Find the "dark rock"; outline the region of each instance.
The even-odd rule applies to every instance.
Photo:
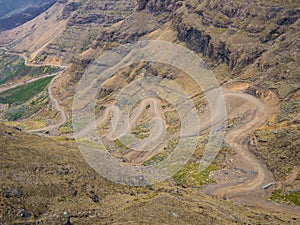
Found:
[[[137,0],[136,3],[136,7],[135,5],[136,10],[140,11],[138,10],[144,10],[146,6],[149,1],[150,0]]]
[[[178,22],[177,28],[178,32],[178,39],[185,42],[189,48],[210,58],[219,63],[226,63],[228,66],[230,63],[230,57],[231,51],[229,50],[224,42],[220,42],[216,43],[212,42],[212,37],[204,32],[193,27],[189,27],[187,26],[183,23]]]
[[[31,215],[30,211],[29,211],[25,209],[21,209],[20,212],[20,216],[25,219],[29,219],[31,216]]]
[[[279,19],[278,18],[277,24],[280,25],[290,25],[295,23],[300,17],[300,9],[294,9],[296,10],[291,10],[286,13]]]
[[[72,190],[72,194],[75,198],[77,196],[78,192],[77,190]]]
[[[100,200],[97,194],[93,191],[91,191],[90,194],[90,196],[94,203],[99,203],[100,201]]]
[[[76,11],[82,4],[79,2],[73,2],[66,4],[62,12],[62,19],[66,19],[70,16],[72,12]]]
[[[16,198],[21,198],[23,195],[23,191],[20,189],[8,188],[4,190],[3,195],[4,197],[9,198],[15,197]]]

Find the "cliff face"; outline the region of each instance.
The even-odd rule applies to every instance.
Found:
[[[173,22],[174,27],[178,32],[178,39],[185,42],[189,48],[201,53],[204,56],[211,59],[215,63],[225,63],[231,72],[237,76],[243,75],[249,67],[256,72],[251,77],[253,81],[264,73],[267,80],[271,79],[277,82],[281,81],[274,77],[274,71],[270,70],[269,59],[273,59],[274,52],[281,52],[279,61],[295,60],[296,58],[291,59],[290,54],[296,55],[298,53],[292,48],[288,48],[290,53],[286,54],[282,53],[283,46],[292,44],[297,48],[297,27],[299,24],[299,9],[288,8],[278,5],[269,6],[263,2],[255,1],[251,3],[244,1],[240,1],[235,3],[223,1],[202,1],[201,5],[187,5],[185,12],[175,15]],[[284,74],[290,77],[289,82],[297,83],[297,77],[291,74]],[[285,97],[285,96],[279,93],[280,97]],[[281,74],[285,71],[277,71]],[[289,66],[293,67],[292,62]]]
[[[249,2],[244,0],[240,1],[220,1],[222,0],[187,1],[137,0],[135,7],[136,11],[142,11],[152,14],[161,25],[167,21],[171,21],[173,29],[177,31],[177,39],[186,43],[187,47],[200,54],[212,63],[213,67],[224,64],[233,77],[239,77],[250,80],[256,87],[262,91],[273,89],[279,98],[284,98],[293,93],[299,89],[299,69],[297,65],[299,54],[297,50],[299,47],[299,26],[300,10],[296,3],[292,2],[288,3],[282,3],[275,1],[265,1],[257,0]]]

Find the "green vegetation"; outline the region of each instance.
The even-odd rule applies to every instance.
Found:
[[[211,164],[207,169],[201,172],[199,172],[199,163],[188,163],[176,173],[173,177],[175,180],[177,184],[187,186],[192,186],[196,187],[201,186],[205,184],[212,183],[216,182],[214,181],[209,179],[209,175],[211,171],[217,170],[218,168],[215,164]]]
[[[298,206],[300,206],[300,193],[294,191],[287,194],[283,194],[282,188],[278,190],[274,191],[269,199],[269,200],[281,202],[279,203],[288,203],[288,204],[292,203]]]
[[[161,162],[167,158],[177,146],[179,141],[178,138],[177,138],[169,141],[167,146],[165,148],[164,146],[164,151],[154,156],[150,159],[144,162],[143,165],[145,166],[149,166],[157,164]]]
[[[71,133],[73,131],[73,127],[72,120],[70,120],[64,124],[63,125],[59,127],[59,132],[62,134]]]
[[[180,122],[180,118],[177,112],[175,111],[167,111],[165,114],[166,119],[166,123],[169,125],[167,129],[167,133],[171,135],[177,133],[175,132],[179,132],[181,128],[181,123],[178,123],[179,120]]]
[[[118,139],[117,139],[114,141],[115,147],[119,153],[124,154],[129,148],[125,145]]]
[[[103,145],[99,144],[96,142],[89,139],[82,138],[82,139],[77,140],[77,143],[79,143],[86,146],[90,148],[97,149],[105,149],[105,147]]]
[[[48,125],[49,125],[49,123],[46,119],[42,118],[32,118],[34,119],[29,119],[25,121],[8,121],[4,123],[5,125],[13,127],[21,127],[22,129],[29,130],[37,129],[45,127]]]
[[[14,121],[18,119],[21,119],[26,118],[31,115],[32,115],[39,110],[48,103],[48,95],[46,91],[44,91],[39,94],[28,101],[20,105],[14,105],[9,108],[4,114],[3,117],[9,121]]]
[[[144,139],[149,137],[150,133],[150,131],[151,123],[149,122],[150,123],[137,124],[134,128],[132,132],[135,136],[136,137],[140,139]]]
[[[11,80],[25,76],[38,77],[42,75],[48,74],[52,74],[57,72],[61,69],[57,67],[48,66],[44,66],[36,67],[26,66],[24,60],[17,56],[12,55],[8,55],[3,52],[0,52],[0,84],[3,84]]]
[[[50,82],[54,76],[50,76],[52,77],[48,77],[40,79],[31,83],[26,84],[6,91],[0,94],[0,103],[9,104],[10,106],[13,105],[19,105],[26,102],[27,101],[38,94],[43,91]]]

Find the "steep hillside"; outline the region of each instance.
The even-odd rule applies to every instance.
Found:
[[[298,166],[300,158],[297,142],[299,135],[299,90],[300,86],[299,73],[299,10],[293,2],[284,4],[274,1],[254,1],[250,3],[246,1],[233,2],[229,1],[186,1],[180,4],[173,1],[138,1],[135,12],[128,17],[122,22],[106,29],[100,35],[88,51],[74,59],[71,68],[60,81],[56,83],[56,92],[67,111],[71,113],[71,100],[75,90],[74,86],[81,77],[88,65],[92,62],[94,57],[119,44],[132,42],[141,38],[166,40],[185,44],[189,48],[200,54],[212,68],[219,81],[224,87],[250,94],[264,102],[270,110],[266,123],[255,131],[248,140],[248,146],[271,171],[278,182],[276,189],[284,188],[284,193],[297,192],[300,187]],[[103,91],[106,95],[112,97],[111,93],[118,90],[118,86],[108,86]],[[117,80],[126,73],[131,74],[130,70],[115,75]],[[148,73],[149,66],[145,71],[136,69],[136,71]],[[147,18],[148,23],[140,22]],[[163,75],[162,69],[158,74]]]
[[[20,52],[27,51],[31,61],[61,64],[62,63],[69,63],[73,56],[86,50],[91,43],[104,28],[116,23],[121,20],[133,10],[133,1],[98,1],[94,0],[90,1],[71,1],[59,1],[44,13],[24,25],[10,31],[5,32],[0,35],[0,44],[5,45],[12,50]]]
[[[53,5],[56,1],[57,0],[24,0],[18,1],[20,0],[13,1],[4,0],[0,1],[0,32],[6,30],[12,29],[23,24],[28,21],[34,18],[45,11]]]
[[[25,9],[31,6],[38,6],[42,4],[48,0],[13,0],[15,1],[8,0],[1,0],[0,3],[0,18],[8,17],[14,14],[15,14],[21,10]]]
[[[0,34],[0,42],[11,51],[17,51],[29,57],[31,63],[68,66],[48,87],[48,99],[46,90],[26,103],[26,107],[42,98],[37,111],[24,110],[21,121],[14,123],[23,129],[32,130],[33,126],[26,126],[31,119],[45,117],[53,129],[41,128],[34,131],[63,136],[50,139],[25,134],[19,131],[3,127],[1,154],[3,158],[3,176],[3,220],[17,223],[18,219],[50,221],[59,224],[67,223],[68,217],[76,224],[107,223],[117,224],[144,223],[151,221],[155,224],[278,224],[299,223],[300,187],[299,150],[300,120],[299,116],[300,102],[299,52],[300,30],[300,9],[297,1],[257,0],[252,1],[210,0],[138,0],[106,1],[60,0],[44,13],[21,26]],[[183,71],[161,63],[149,62],[134,63],[121,69],[100,84],[95,109],[98,136],[104,137],[109,153],[125,164],[140,166],[155,165],[171,155],[178,143],[177,136],[181,127],[178,113],[167,100],[153,98],[130,113],[139,117],[134,124],[128,124],[134,137],[146,139],[151,135],[149,117],[162,113],[169,143],[152,154],[133,150],[117,138],[111,137],[109,131],[113,127],[108,121],[112,105],[121,89],[143,78],[152,78],[159,81],[155,87],[165,91],[164,83],[170,81],[182,88],[193,102],[207,127],[201,131],[196,150],[185,166],[167,181],[153,186],[131,188],[114,184],[97,175],[78,155],[77,146],[72,138],[72,110],[74,97],[78,83],[91,64],[105,67],[105,63],[94,61],[100,56],[117,46],[128,43],[135,43],[141,40],[160,40],[178,44],[191,50],[205,61],[220,83],[227,109],[226,126],[218,127],[208,119],[207,100],[197,84]],[[207,170],[199,172],[198,168],[207,143],[210,129],[226,131],[225,139],[221,144],[221,151]],[[175,51],[170,53],[168,58],[175,60],[181,56]],[[252,207],[260,211],[234,205],[237,203]],[[94,145],[97,141],[81,142],[86,145]],[[26,179],[15,177],[16,172],[22,174]],[[33,186],[27,185],[26,180],[32,180]],[[14,94],[8,91],[10,99],[14,99]],[[47,182],[49,176],[53,177],[53,182]],[[84,103],[83,110],[91,106]],[[287,217],[272,212],[285,213]],[[136,97],[134,88],[131,97]],[[95,81],[92,87],[99,85]],[[217,197],[213,199],[205,194]],[[36,158],[31,158],[34,151]]]

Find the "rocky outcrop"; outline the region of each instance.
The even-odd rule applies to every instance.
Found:
[[[205,31],[202,31],[195,28],[186,26],[186,24],[179,22],[178,21],[176,28],[178,32],[178,40],[186,42],[187,46],[191,49],[198,53],[202,53],[204,56],[208,56],[210,58],[219,63],[226,63],[228,66],[231,62],[231,67],[233,63],[230,60],[230,56],[231,52],[227,47],[225,43],[221,41],[217,43],[213,43],[212,38],[210,35],[205,33]]]
[[[164,24],[167,20],[171,19],[174,12],[181,6],[182,6],[182,1],[170,0],[136,0],[136,4],[135,9],[137,11],[141,11],[143,10],[150,13],[155,16],[159,15],[163,17],[158,20],[161,24]]]
[[[62,13],[62,19],[68,19],[68,18],[71,14],[73,12],[77,10],[82,4],[83,3],[77,2],[73,2],[69,3],[65,5],[63,10]]]
[[[119,29],[108,29],[103,31],[99,36],[97,40],[97,44],[95,45],[102,47],[108,43],[112,43],[116,42],[121,44],[130,43],[136,41],[141,37],[153,31],[159,27],[159,25],[155,17],[148,13],[142,12],[135,12],[126,18],[118,28]]]
[[[135,8],[137,11],[144,10],[146,6],[149,1],[150,0],[137,0],[136,3]]]

